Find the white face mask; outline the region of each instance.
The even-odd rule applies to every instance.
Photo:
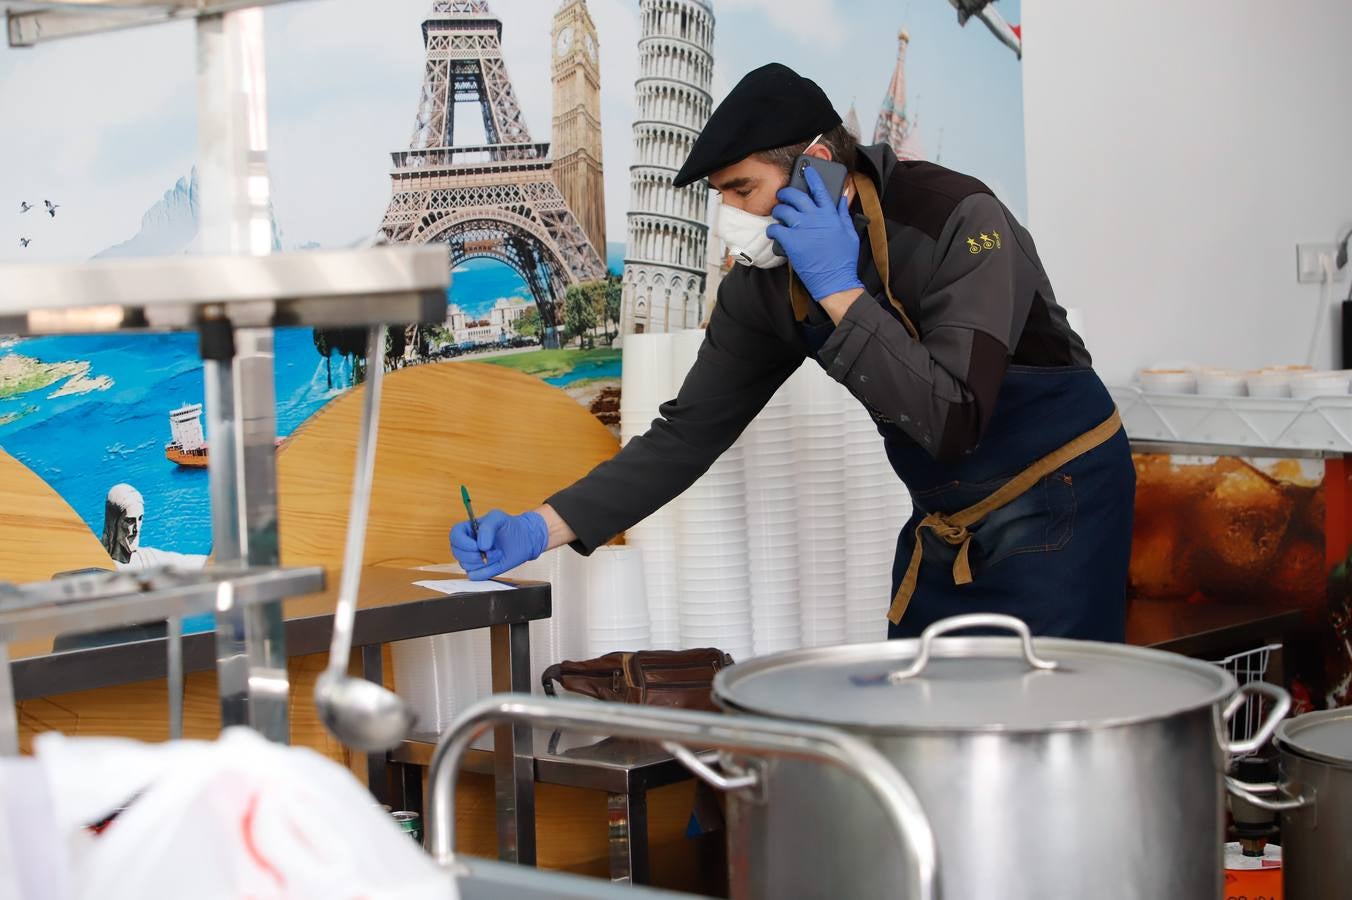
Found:
[[[771,216],[757,216],[723,203],[720,208],[717,232],[724,241],[728,251],[737,263],[764,269],[771,269],[784,265],[788,259],[774,252],[774,243],[765,233],[766,229],[777,221]],[[810,143],[806,149],[816,146],[822,135],[818,134]]]
[[[757,216],[727,204],[720,206],[717,231],[727,246],[728,251],[737,263],[764,269],[771,269],[785,264],[787,259],[774,253],[773,242],[766,234],[766,229],[777,221],[772,216]]]

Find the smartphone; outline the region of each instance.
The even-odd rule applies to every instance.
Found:
[[[799,155],[793,166],[789,187],[811,194],[806,178],[806,171],[809,166],[816,170],[833,202],[838,203],[843,192],[848,175],[848,169],[843,164],[809,155]],[[778,256],[786,256],[777,240],[772,247]]]

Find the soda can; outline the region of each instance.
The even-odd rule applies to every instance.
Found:
[[[417,844],[422,845],[423,831],[420,815],[416,812],[406,811],[395,811],[390,814],[401,830],[410,835]]]

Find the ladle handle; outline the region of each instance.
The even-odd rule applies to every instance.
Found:
[[[888,680],[894,684],[914,677],[922,673],[930,660],[933,641],[937,637],[952,631],[978,627],[1003,628],[1014,632],[1021,640],[1024,660],[1031,668],[1041,670],[1055,670],[1059,663],[1038,657],[1032,645],[1031,633],[1026,623],[1013,616],[991,613],[975,613],[950,617],[933,623],[922,632],[916,657],[908,668],[890,673]]]
[[[333,624],[328,671],[338,673],[346,672],[351,645],[362,566],[378,432],[385,349],[385,325],[376,325],[369,328],[366,361],[366,375],[362,425],[359,435],[353,482],[353,493],[346,537],[344,557]]]

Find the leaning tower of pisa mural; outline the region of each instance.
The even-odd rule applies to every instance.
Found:
[[[631,187],[621,313],[622,333],[665,332],[699,325],[706,274],[708,190],[702,181],[680,189],[673,188],[673,179],[711,113],[714,19],[709,0],[641,0],[641,34],[639,42],[640,74],[636,83],[635,162],[631,169]]]

